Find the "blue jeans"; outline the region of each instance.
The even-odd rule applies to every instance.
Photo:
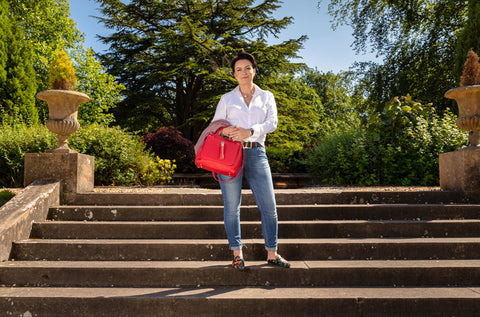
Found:
[[[242,250],[240,219],[241,193],[243,175],[245,177],[252,191],[261,215],[262,229],[265,242],[265,247],[267,251],[277,251],[278,221],[272,178],[270,168],[264,147],[256,147],[258,148],[245,149],[245,165],[242,174],[238,178],[233,181],[225,183],[220,182],[221,189],[224,203],[224,222],[229,244],[231,250]],[[218,179],[223,181],[232,179],[233,177],[217,174]]]

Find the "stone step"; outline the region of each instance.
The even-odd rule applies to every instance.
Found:
[[[277,205],[277,212],[280,220],[340,220],[344,219],[385,220],[424,220],[447,219],[480,219],[480,205],[450,204],[376,204],[372,205],[362,204],[348,205]],[[48,218],[53,220],[74,221],[81,221],[85,220],[92,221],[170,221],[223,220],[223,206],[117,206],[58,206],[50,209]],[[255,205],[241,207],[241,221],[252,221],[260,219],[259,211]]]
[[[470,196],[457,192],[436,190],[438,191],[379,191],[374,188],[362,191],[347,188],[331,189],[324,190],[317,188],[306,189],[286,190],[279,189],[275,191],[277,205],[301,205],[330,204],[439,204],[462,203],[480,203],[477,195]],[[154,206],[176,206],[181,205],[190,206],[194,205],[213,206],[223,206],[221,190],[189,189],[165,189],[160,192],[141,193],[101,192],[85,193],[66,195],[64,203],[68,205],[83,205],[87,206],[98,205],[116,205],[120,204],[135,206],[147,205]],[[242,204],[247,205],[255,205],[254,197],[250,190],[242,190]]]
[[[290,270],[270,266],[264,261],[246,261],[247,269],[242,272],[233,270],[229,261],[126,261],[52,261],[17,261],[0,263],[0,285],[6,286],[31,287],[178,287],[259,286],[286,287],[386,287],[444,286],[477,286],[480,279],[480,260],[416,260],[386,261],[377,260],[373,261],[292,261]]]
[[[12,258],[16,260],[36,261],[40,260],[85,261],[135,261],[148,260],[161,261],[184,260],[230,260],[230,251],[226,240],[208,240],[196,239],[192,240],[176,239],[138,240],[120,239],[95,239],[91,240],[57,239],[53,240],[42,239],[38,240],[27,240],[14,243],[12,250]],[[422,259],[480,259],[480,238],[410,238],[352,239],[279,239],[279,253],[289,260],[350,260],[407,259],[411,260]],[[262,260],[265,256],[264,241],[260,239],[244,239],[244,252],[247,259],[254,260]]]
[[[272,178],[275,189],[284,189],[303,188],[309,186],[315,186],[319,185],[317,180],[309,174],[303,173],[272,173]],[[173,184],[177,186],[190,187],[197,187],[215,189],[219,189],[219,184],[213,177],[211,173],[175,173],[173,176]],[[248,183],[244,178],[242,187],[248,189]]]
[[[367,221],[359,220],[337,221],[313,221],[278,221],[279,238],[295,238],[299,239],[320,238],[352,238],[423,237],[478,237],[480,233],[480,220],[442,220],[420,221]],[[226,235],[223,221],[176,221],[154,222],[129,222],[109,221],[95,222],[73,221],[48,221],[50,222],[34,223],[32,227],[31,238],[36,239],[205,239],[212,238],[225,239]],[[242,237],[251,239],[263,237],[262,233],[261,222],[257,221],[243,221],[241,225]]]
[[[232,310],[241,311],[244,316],[411,316],[476,316],[480,310],[480,288],[465,287],[441,288],[287,288],[264,287],[254,288],[236,287],[162,288],[11,288],[0,288],[0,309],[7,316],[180,316],[231,316]]]
[[[33,224],[31,238],[13,243],[12,261],[0,263],[0,311],[7,315],[48,316],[228,316],[239,311],[243,314],[254,316],[477,316],[480,307],[480,206],[474,197],[446,191],[380,191],[373,189],[320,189],[276,190],[279,219],[279,253],[292,262],[292,269],[268,267],[257,207],[250,191],[243,191],[242,232],[247,270],[241,273],[230,268],[231,255],[225,235],[221,194],[219,190],[191,189],[155,189],[155,193],[93,193],[65,195],[63,203],[68,205],[51,207],[47,221]]]

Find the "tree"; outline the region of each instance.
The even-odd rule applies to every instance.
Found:
[[[11,27],[11,23],[8,14],[9,14],[7,2],[4,0],[0,1],[0,83],[5,83],[7,76],[6,66],[8,58],[7,46],[8,42],[8,38]]]
[[[10,10],[22,29],[25,33],[27,40],[32,44],[34,59],[34,65],[37,76],[37,80],[40,90],[44,90],[49,88],[48,79],[48,65],[56,56],[58,52],[63,50],[68,51],[75,48],[77,44],[83,42],[84,36],[78,29],[75,23],[70,17],[68,0],[9,0]]]
[[[79,122],[84,123],[91,122],[108,123],[112,121],[112,116],[107,113],[109,109],[114,107],[120,99],[120,92],[124,87],[116,82],[113,76],[109,75],[91,50],[83,47],[84,36],[78,29],[75,22],[70,17],[70,9],[68,0],[8,0],[10,9],[20,27],[25,33],[26,40],[32,47],[32,59],[36,74],[29,78],[35,78],[39,90],[49,89],[48,74],[49,66],[59,52],[65,50],[72,57],[72,61],[77,72],[78,82],[77,90],[90,95],[91,101],[81,106],[79,110]],[[36,100],[42,121],[46,121],[48,116],[46,103]]]
[[[266,140],[267,148],[267,153],[270,159],[269,161],[273,172],[305,172],[302,160],[305,154],[305,150],[310,144],[316,140],[318,132],[324,118],[324,109],[319,97],[313,88],[309,87],[301,77],[290,74],[272,74],[262,78],[258,81],[259,85],[265,89],[269,90],[274,94],[278,110],[278,125],[276,131],[268,135]]]
[[[262,80],[261,84],[265,89],[269,90],[274,94],[278,110],[278,123],[277,130],[267,137],[267,144],[275,146],[281,146],[288,142],[296,143],[300,148],[312,142],[319,123],[323,118],[324,112],[323,106],[315,90],[308,86],[301,78],[297,78],[293,75],[285,74],[281,74],[274,76],[269,76]]]
[[[455,69],[458,77],[462,72],[465,61],[467,57],[467,53],[471,50],[479,52],[480,50],[480,1],[476,0],[469,0],[468,3],[468,9],[467,20],[464,27],[460,33],[457,43],[456,49],[455,64],[456,68]]]
[[[81,124],[88,123],[98,123],[109,124],[114,121],[113,115],[109,110],[115,108],[117,103],[121,101],[121,91],[126,88],[117,82],[115,77],[107,73],[105,68],[95,56],[92,49],[85,49],[81,49],[74,51],[72,55],[76,63],[75,67],[78,80],[78,85],[77,90],[86,94],[92,99],[79,108],[79,120]]]
[[[354,73],[350,72],[342,72],[335,74],[331,72],[323,73],[317,70],[309,69],[303,75],[303,79],[307,85],[313,89],[318,95],[321,103],[324,109],[324,117],[321,131],[342,129],[346,126],[357,126],[360,122],[360,115],[363,97],[356,93],[352,83],[354,82]]]
[[[4,123],[23,122],[36,122],[38,119],[38,114],[36,109],[34,96],[36,91],[36,83],[30,79],[35,76],[31,58],[31,50],[28,42],[25,42],[25,38],[24,34],[10,15],[8,5],[6,0],[0,0],[0,21],[1,26],[0,33],[0,109],[1,117],[0,121]]]
[[[305,37],[289,41],[273,46],[267,46],[265,37],[269,34],[274,35],[291,23],[292,18],[274,19],[271,13],[279,7],[279,0],[265,0],[260,2],[252,0],[215,1],[211,0],[169,0],[163,1],[135,0],[124,2],[117,0],[95,0],[100,4],[103,16],[98,19],[115,32],[111,36],[101,37],[102,41],[110,46],[109,52],[101,56],[101,60],[111,73],[126,87],[125,98],[114,111],[115,118],[123,127],[142,132],[155,131],[164,126],[172,126],[181,130],[186,138],[194,140],[212,116],[220,96],[235,85],[234,79],[230,74],[229,62],[236,52],[243,48],[257,57],[260,67],[257,72],[259,78],[278,72],[293,72],[299,69],[300,65],[289,63],[288,58],[297,57],[296,52],[300,49]]]
[[[335,21],[334,27],[343,24],[350,25],[353,29],[354,40],[353,45],[358,52],[364,51],[370,46],[371,50],[384,58],[383,65],[371,64],[357,65],[364,82],[363,83],[371,106],[381,110],[393,96],[404,95],[409,93],[417,99],[431,101],[441,110],[454,106],[453,102],[445,99],[443,95],[445,91],[458,85],[459,74],[455,72],[455,56],[459,30],[465,25],[467,8],[467,0],[446,0],[442,1],[426,0],[395,1],[385,0],[365,1],[357,0],[330,0],[328,8]]]

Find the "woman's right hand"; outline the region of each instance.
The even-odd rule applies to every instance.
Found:
[[[227,137],[235,141],[238,141],[243,140],[247,138],[251,135],[250,130],[248,129],[241,128],[237,126],[229,126],[221,131],[220,135],[226,136]]]
[[[236,129],[236,126],[230,126],[228,127],[227,127],[221,130],[220,135],[226,137],[230,138],[230,134]]]

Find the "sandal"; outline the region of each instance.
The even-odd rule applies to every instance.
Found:
[[[235,256],[232,262],[232,267],[235,269],[240,270],[244,270],[245,268],[244,260],[243,258],[239,256]]]
[[[278,256],[277,254],[276,259],[273,260],[269,259],[268,258],[267,263],[272,265],[281,267],[286,268],[290,268],[290,263],[282,257],[279,254]]]

